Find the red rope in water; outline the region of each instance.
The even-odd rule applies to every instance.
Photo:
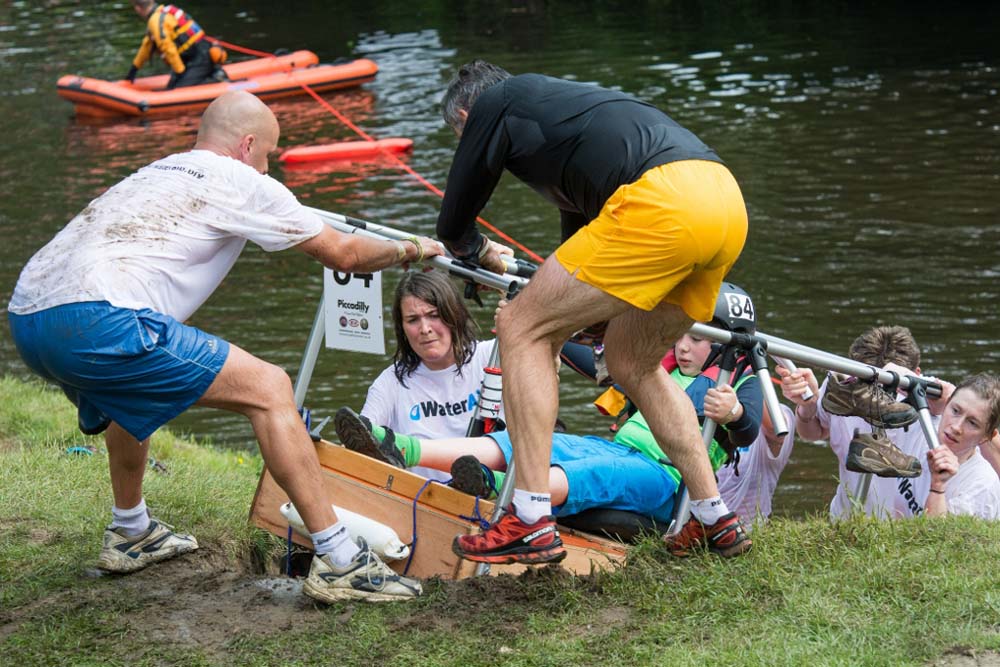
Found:
[[[373,138],[358,127],[321,97],[307,84],[297,81],[298,85],[341,122],[366,141],[375,142]],[[396,163],[398,167],[413,177],[420,183],[437,196],[443,198],[445,193],[421,175],[394,154],[384,150],[380,152]],[[536,253],[478,215],[476,220],[500,238],[526,253],[532,260],[540,263],[545,260]],[[275,57],[274,54],[251,49],[210,37],[211,41],[238,52],[259,57]]]
[[[272,53],[264,52],[251,49],[230,43],[214,37],[207,37],[210,41],[237,52],[258,57],[277,57]]]

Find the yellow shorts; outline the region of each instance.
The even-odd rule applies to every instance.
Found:
[[[644,310],[652,310],[662,301],[678,305],[695,321],[709,321],[713,315],[716,300],[722,281],[739,256],[747,237],[748,221],[742,194],[734,178],[724,165],[710,161],[689,160],[670,163],[648,170],[635,182],[619,187],[608,200],[597,217],[557,248],[555,257],[564,268],[578,279]]]

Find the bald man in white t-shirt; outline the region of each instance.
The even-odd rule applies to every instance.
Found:
[[[115,504],[97,566],[121,574],[197,548],[197,542],[149,516],[141,490],[150,437],[155,430],[194,404],[240,412],[250,419],[268,469],[299,510],[312,535],[317,554],[305,587],[307,594],[324,601],[353,598],[375,601],[411,598],[420,593],[419,583],[389,571],[368,549],[353,543],[327,499],[313,443],[296,409],[290,379],[284,371],[215,336],[183,324],[220,285],[249,239],[268,252],[296,248],[336,271],[374,271],[441,253],[436,241],[415,237],[406,242],[377,240],[339,233],[302,206],[287,188],[267,175],[269,156],[276,151],[280,129],[272,112],[257,98],[247,92],[230,92],[216,99],[204,112],[194,150],[161,159],[142,168],[96,198],[29,261],[20,276],[7,310],[15,345],[29,368],[60,387],[77,407],[82,432],[105,434]]]

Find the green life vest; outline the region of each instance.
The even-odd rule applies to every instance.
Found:
[[[636,412],[617,432],[614,439],[616,443],[624,445],[640,452],[652,460],[661,464],[669,475],[679,484],[681,479],[681,475],[669,460],[656,441],[645,419],[640,412]],[[709,457],[713,471],[717,471],[726,460],[727,454],[714,437],[708,449]],[[685,390],[698,376],[692,377],[683,375],[678,367],[670,372],[670,376]],[[750,376],[745,374],[734,384],[734,391]]]

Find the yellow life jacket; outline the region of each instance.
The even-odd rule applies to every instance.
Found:
[[[164,60],[176,74],[184,73],[186,67],[181,56],[205,37],[204,31],[196,21],[181,9],[173,5],[158,5],[147,19],[147,31],[142,43],[133,61],[133,65],[138,69],[148,61],[154,49],[160,52]]]

